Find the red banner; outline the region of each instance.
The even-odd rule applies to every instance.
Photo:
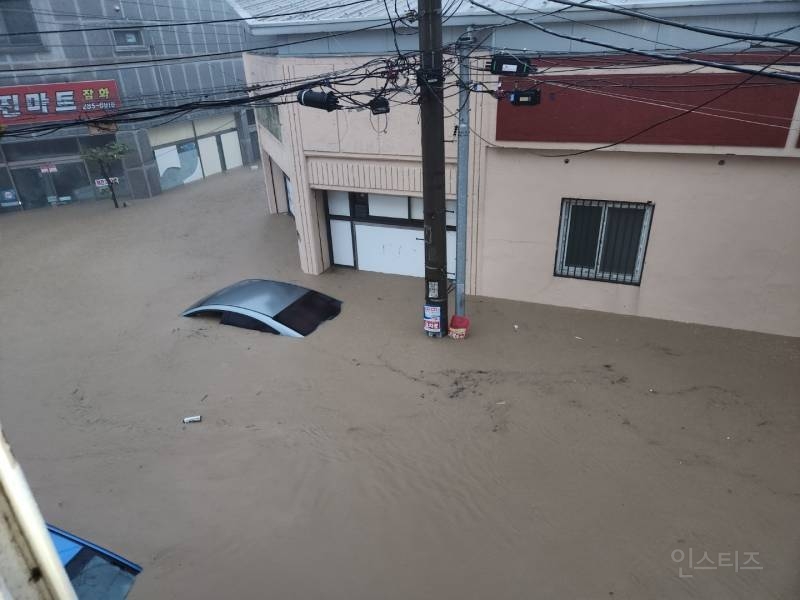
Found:
[[[121,104],[116,80],[96,80],[94,81],[55,83],[0,87],[0,125],[7,126],[55,121],[77,120],[101,117],[120,110]]]

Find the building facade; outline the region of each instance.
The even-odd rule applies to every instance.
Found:
[[[470,294],[800,336],[800,166],[798,84],[675,62],[645,61],[623,54],[599,54],[589,44],[562,41],[521,25],[495,30],[491,48],[542,48],[533,60],[541,73],[525,79],[499,77],[482,70],[488,52],[476,52],[471,62],[473,80],[503,91],[501,100],[487,93],[472,93],[468,212],[467,290]],[[417,276],[423,275],[420,138],[417,106],[397,104],[378,127],[367,111],[338,111],[331,113],[289,104],[270,108],[271,118],[259,119],[268,211],[294,213],[303,271],[318,274],[333,266]],[[245,55],[248,82],[293,80],[348,67],[393,49],[392,31],[370,31],[299,44],[274,55]],[[679,21],[750,33],[781,32],[800,15],[798,2],[665,3],[648,1],[648,12]],[[646,50],[707,49],[725,40],[587,11],[574,11],[566,24],[554,16],[536,21],[578,37],[610,39],[632,47],[627,32]],[[783,49],[754,49],[731,42],[704,57],[757,70],[774,62],[785,72],[800,73],[799,63]],[[252,30],[302,42],[313,31],[337,31],[332,25],[289,22]],[[444,39],[454,41],[469,25],[486,28],[485,16],[455,13],[448,21]],[[455,200],[456,148],[446,139],[446,188],[449,201]],[[514,106],[509,93],[533,85],[542,92],[538,106]],[[454,131],[456,98],[447,99],[445,132]],[[350,29],[378,21],[377,14],[349,20]],[[448,271],[453,271],[453,241],[448,239]],[[397,38],[411,50],[417,40],[410,35]]]
[[[241,49],[253,46],[246,27],[228,4],[214,0],[155,2],[148,0],[10,0],[0,3],[0,60],[5,66],[0,73],[0,212],[57,205],[108,197],[108,183],[94,164],[81,158],[86,150],[115,140],[124,143],[131,151],[111,169],[117,194],[123,198],[143,198],[158,195],[162,191],[258,160],[253,112],[237,108],[197,111],[157,120],[89,127],[71,127],[44,134],[20,135],[27,126],[62,123],[131,108],[170,106],[204,98],[218,98],[245,87]],[[205,22],[187,26],[179,23]]]

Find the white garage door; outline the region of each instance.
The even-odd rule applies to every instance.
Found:
[[[393,195],[353,193],[330,190],[326,193],[332,260],[335,265],[352,266],[362,270],[418,277],[424,277],[425,247],[421,225],[422,215],[421,199]],[[452,279],[455,275],[455,258],[456,234],[453,229],[446,232],[447,248],[447,265],[448,277]],[[448,200],[448,227],[454,225],[454,208]]]
[[[424,247],[423,230],[415,228],[401,228],[389,226],[357,223],[355,225],[358,268],[362,270],[394,274],[424,277]],[[456,233],[448,230],[447,235],[447,269],[449,278],[455,278],[455,249]]]
[[[356,223],[355,227],[358,262],[358,268],[363,270],[414,276],[424,277],[424,243],[421,230],[409,228],[398,228],[387,226]]]

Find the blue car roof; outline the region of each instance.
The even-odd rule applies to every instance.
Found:
[[[131,571],[135,574],[142,572],[142,567],[109,550],[63,530],[52,525],[48,524],[47,527],[60,558],[63,565],[67,565],[78,553],[82,548],[86,547],[91,549],[118,565]]]

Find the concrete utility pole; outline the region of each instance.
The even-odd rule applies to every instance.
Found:
[[[465,290],[466,268],[467,234],[467,202],[469,179],[470,87],[469,55],[471,51],[472,36],[469,30],[458,39],[459,77],[458,149],[457,180],[457,204],[456,215],[457,221],[456,246],[455,315],[465,316]]]
[[[442,21],[441,0],[420,0],[418,5],[419,13],[419,40],[421,56],[421,67],[418,73],[418,81],[420,88],[421,135],[422,155],[424,230],[425,258],[425,290],[424,327],[427,334],[433,337],[447,336],[448,327],[448,292],[447,288],[445,174],[442,34]]]

